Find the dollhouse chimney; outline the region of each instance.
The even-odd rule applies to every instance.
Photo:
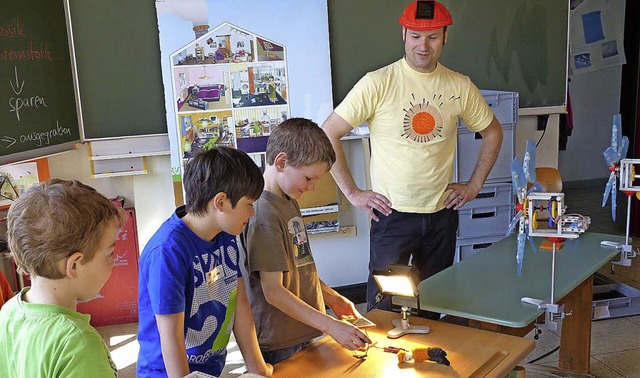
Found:
[[[209,28],[209,25],[205,25],[197,25],[193,27],[193,30],[195,34],[197,40],[198,37],[199,38],[208,32]]]

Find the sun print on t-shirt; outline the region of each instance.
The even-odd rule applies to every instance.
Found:
[[[422,101],[414,104],[415,96],[412,94],[413,101],[409,102],[410,106],[407,110],[403,108],[405,115],[403,121],[403,137],[407,138],[419,143],[427,143],[432,141],[439,137],[442,137],[443,122],[443,118],[439,109],[444,103],[443,95],[434,94],[430,101],[423,97]],[[448,100],[458,99],[453,97]]]

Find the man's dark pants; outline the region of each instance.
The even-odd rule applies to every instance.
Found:
[[[385,216],[376,211],[379,221],[371,221],[369,275],[367,285],[367,309],[390,309],[390,298],[389,295],[376,304],[376,297],[379,291],[371,272],[381,270],[389,264],[410,264],[417,267],[421,281],[437,273],[453,264],[458,224],[458,212],[452,209],[445,209],[432,214],[404,213],[393,210],[389,216]],[[440,315],[428,311],[426,317],[438,319]]]

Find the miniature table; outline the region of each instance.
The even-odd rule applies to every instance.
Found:
[[[550,297],[551,251],[539,249],[542,238],[534,238],[538,251],[534,252],[527,242],[521,278],[516,275],[516,236],[512,235],[419,283],[420,309],[463,317],[471,320],[470,325],[494,331],[521,336],[533,328],[532,323],[545,311],[521,302],[521,297],[546,298]],[[573,313],[564,319],[562,327],[559,366],[560,370],[584,374],[589,372],[592,310],[593,274],[601,267],[619,254],[619,250],[599,246],[602,240],[623,241],[624,237],[587,232],[574,240],[566,240],[556,254],[555,298],[560,298],[559,302],[565,304],[565,313]],[[411,304],[405,299],[394,297],[393,304]]]
[[[529,353],[535,348],[533,340],[435,321],[410,316],[411,324],[427,324],[432,329],[429,334],[410,334],[394,340],[386,338],[386,332],[392,328],[391,321],[400,317],[400,314],[381,310],[373,310],[364,316],[378,325],[374,328],[367,328],[368,334],[377,347],[395,346],[410,350],[417,347],[437,346],[445,350],[451,366],[439,365],[433,362],[398,362],[397,355],[375,347],[369,348],[367,358],[363,360],[355,358],[349,350],[343,348],[329,336],[324,337],[299,353],[284,361],[275,365],[273,377],[341,377],[345,376],[362,377],[481,377],[505,377]]]

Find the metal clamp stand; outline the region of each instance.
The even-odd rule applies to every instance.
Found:
[[[555,280],[556,243],[563,240],[563,238],[547,238],[553,243],[552,254],[551,279],[551,293],[549,301],[527,297],[522,297],[520,302],[535,305],[539,309],[545,310],[545,320],[546,328],[553,331],[560,331],[562,324],[562,320],[567,316],[573,313],[564,313],[564,305],[559,305],[554,302]]]
[[[633,258],[637,255],[635,251],[633,251],[629,236],[630,219],[631,205],[631,198],[636,193],[629,191],[623,191],[628,197],[627,208],[626,231],[625,244],[621,245],[618,243],[612,243],[609,245],[615,245],[615,247],[621,249],[620,256],[620,260],[611,261],[611,273],[615,275],[615,265],[627,266],[631,266],[631,258]]]

